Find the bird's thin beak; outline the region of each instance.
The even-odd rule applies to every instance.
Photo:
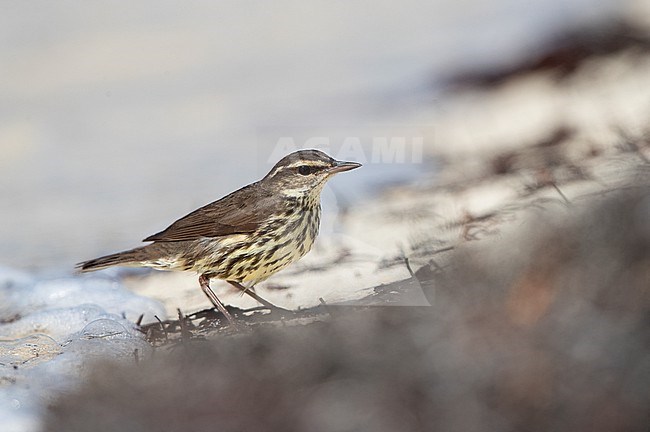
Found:
[[[362,166],[362,164],[355,162],[340,161],[336,161],[334,166],[328,168],[328,172],[333,173],[337,173],[351,170]]]

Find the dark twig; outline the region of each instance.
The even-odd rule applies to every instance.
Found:
[[[325,301],[322,297],[319,297],[319,301],[320,303],[323,307],[330,317],[333,317],[334,313],[333,315],[331,308],[330,307]]]
[[[187,325],[187,317],[184,317],[180,309],[181,308],[177,308],[177,313],[179,321],[180,330],[181,336],[181,340],[184,345],[188,342],[189,342],[192,337],[192,334]]]
[[[165,341],[168,342],[169,342],[167,331],[163,323],[157,315],[154,315],[154,316],[159,323],[160,325],[160,327],[165,337]]]
[[[551,186],[553,186],[553,187],[564,200],[567,205],[571,205],[571,203],[564,193],[563,193],[554,181],[550,182]]]
[[[409,258],[406,256],[404,256],[404,262],[407,269],[411,277],[415,277],[415,273],[412,268],[410,264]]]

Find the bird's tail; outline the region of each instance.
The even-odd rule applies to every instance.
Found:
[[[145,250],[146,246],[137,248],[104,256],[79,263],[75,267],[79,273],[95,271],[115,266],[139,266],[146,257],[147,253]]]

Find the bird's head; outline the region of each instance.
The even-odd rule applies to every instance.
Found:
[[[291,153],[280,160],[262,180],[280,189],[284,195],[294,196],[298,197],[308,195],[319,194],[327,180],[337,173],[354,169],[360,167],[360,163],[353,162],[337,161],[321,151],[312,149],[310,150],[301,150]]]

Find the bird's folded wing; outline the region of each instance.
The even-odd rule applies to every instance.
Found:
[[[242,189],[221,199],[196,210],[175,222],[166,229],[143,240],[150,241],[166,242],[195,240],[202,237],[216,237],[253,232],[265,222],[270,214],[274,212],[276,201],[267,196],[263,196],[256,190],[248,190]]]

